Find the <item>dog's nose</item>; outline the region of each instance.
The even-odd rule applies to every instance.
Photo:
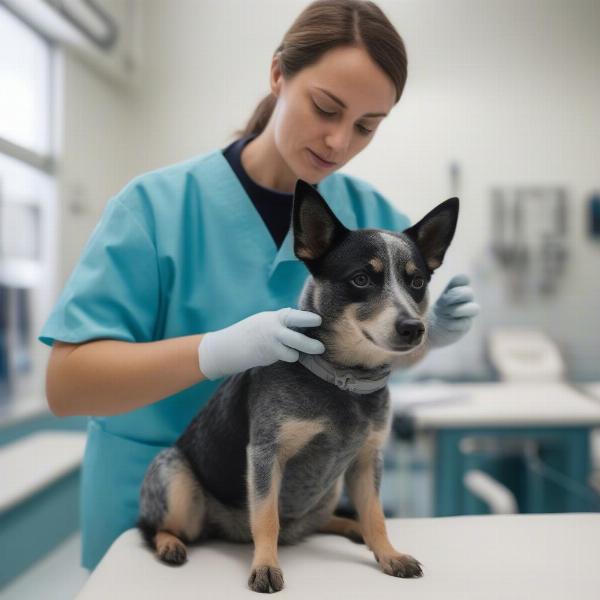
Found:
[[[425,329],[423,324],[420,320],[414,319],[398,319],[396,322],[396,330],[402,342],[408,345],[415,345],[420,342]]]

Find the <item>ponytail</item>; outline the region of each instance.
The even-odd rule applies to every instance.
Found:
[[[235,132],[236,137],[243,137],[259,135],[265,128],[270,118],[276,103],[276,97],[271,93],[270,93],[260,101],[246,125],[244,129]]]

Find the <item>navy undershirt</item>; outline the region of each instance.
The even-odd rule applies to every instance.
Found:
[[[278,248],[280,247],[290,227],[292,213],[293,193],[284,193],[268,188],[260,186],[249,177],[241,163],[241,153],[243,149],[256,135],[253,135],[236,140],[223,150],[223,154],[233,170],[264,222]]]

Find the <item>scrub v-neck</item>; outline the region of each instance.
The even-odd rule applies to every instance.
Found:
[[[267,267],[270,278],[281,263],[292,262],[301,263],[293,252],[293,234],[290,227],[280,248],[278,249],[265,223],[230,165],[219,149],[204,158],[209,167],[214,169],[215,193],[226,205],[223,214],[230,217],[232,227],[237,229],[238,242],[247,246],[248,252],[253,252]],[[357,224],[356,216],[348,202],[341,201],[348,196],[343,189],[338,189],[344,180],[334,173],[319,182],[318,189],[331,209],[344,225],[349,228],[356,228]],[[239,227],[240,223],[247,223],[245,227]]]
[[[257,135],[250,135],[236,140],[223,149],[223,154],[239,180],[268,229],[278,248],[280,248],[290,225],[293,201],[293,193],[286,193],[261,185],[251,178],[242,163],[242,154],[247,145],[255,139]]]

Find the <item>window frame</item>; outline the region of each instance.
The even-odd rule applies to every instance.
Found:
[[[48,67],[47,71],[48,85],[48,97],[49,103],[47,115],[48,145],[49,153],[43,154],[9,140],[0,135],[0,153],[27,164],[49,175],[55,175],[56,171],[55,150],[55,111],[56,79],[54,75],[56,71],[56,43],[36,26],[6,4],[0,4],[0,8],[5,10],[36,34],[46,45],[48,52]]]

